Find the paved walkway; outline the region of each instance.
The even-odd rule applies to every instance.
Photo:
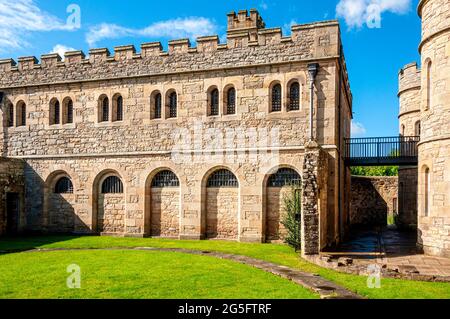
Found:
[[[450,282],[450,259],[446,258],[427,256],[417,251],[416,244],[416,234],[412,232],[408,232],[400,231],[394,228],[387,228],[382,230],[362,230],[353,232],[353,236],[346,242],[341,245],[338,249],[331,252],[323,253],[320,262],[321,265],[353,273],[363,274],[367,274],[367,266],[375,264],[381,266],[383,270],[383,274],[390,277],[429,281],[439,281]]]
[[[162,248],[140,247],[138,248],[121,248],[99,249],[36,249],[25,251],[29,252],[68,251],[89,250],[132,250],[151,251],[176,252],[197,255],[209,256],[222,259],[230,260],[257,268],[289,280],[297,284],[307,288],[319,294],[322,299],[362,299],[362,297],[338,285],[319,276],[276,264],[245,256],[215,252],[193,250],[172,248]]]

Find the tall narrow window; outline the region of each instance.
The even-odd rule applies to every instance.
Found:
[[[12,104],[10,102],[7,107],[7,123],[6,123],[8,127],[12,127],[14,124],[14,109]]]
[[[57,101],[54,103],[53,118],[53,124],[60,124],[60,105],[59,101]]]
[[[227,92],[227,114],[236,114],[236,92],[235,88],[231,87]]]
[[[430,196],[430,172],[429,168],[426,168],[425,170],[424,183],[424,214],[425,216],[429,216]]]
[[[23,102],[19,102],[17,106],[16,117],[16,126],[25,126],[26,124],[26,104]]]
[[[289,110],[292,111],[299,110],[300,108],[300,86],[298,82],[295,82],[291,84],[289,90],[290,88],[289,94],[290,92],[289,101]]]
[[[104,97],[102,101],[101,116],[101,120],[102,122],[106,122],[109,121],[109,101],[108,97]]]
[[[427,108],[428,110],[431,106],[432,92],[432,63],[430,60],[427,65],[427,104]]]
[[[153,104],[154,109],[153,118],[158,119],[162,118],[162,95],[159,93],[157,93],[154,98],[154,106]]]
[[[215,116],[219,115],[219,93],[218,89],[213,89],[210,94],[210,114],[211,116]]]
[[[73,123],[73,102],[70,98],[67,102],[66,106],[65,117],[65,123]]]
[[[282,96],[281,85],[279,84],[277,84],[273,86],[272,90],[271,109],[272,112],[277,112],[281,111],[282,105]]]
[[[169,96],[169,118],[176,118],[177,116],[177,96],[176,92],[172,92]]]
[[[114,117],[113,121],[122,121],[123,119],[123,97],[120,95],[116,97],[114,105]]]
[[[422,122],[418,121],[415,124],[415,136],[420,136],[421,134],[421,123]]]

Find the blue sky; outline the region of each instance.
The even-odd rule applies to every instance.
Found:
[[[420,39],[420,21],[416,12],[418,0],[307,0],[289,1],[285,0],[227,1],[158,1],[130,0],[126,1],[108,0],[0,0],[0,57],[4,58],[34,55],[39,58],[41,54],[68,49],[82,49],[86,54],[91,47],[108,47],[112,52],[115,45],[133,44],[138,48],[142,42],[161,41],[165,47],[169,39],[188,37],[194,39],[198,35],[218,34],[223,39],[226,32],[226,14],[231,11],[254,8],[259,10],[268,27],[281,27],[288,32],[291,25],[336,18],[340,20],[345,54],[354,101],[354,136],[393,136],[398,134],[398,120],[397,77],[399,69],[407,63],[419,60],[418,47]],[[70,3],[80,7],[80,26],[67,24],[66,19],[76,11],[66,12]]]

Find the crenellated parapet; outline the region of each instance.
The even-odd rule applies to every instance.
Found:
[[[399,90],[398,94],[399,100],[399,131],[402,136],[413,136],[420,135],[420,103],[421,81],[421,71],[418,67],[416,62],[405,65],[399,72]]]
[[[166,51],[160,42],[143,43],[139,53],[133,45],[115,46],[113,54],[106,48],[91,49],[87,57],[82,51],[65,52],[64,61],[57,53],[42,55],[40,63],[36,57],[20,57],[17,64],[13,59],[0,60],[0,88],[43,85],[58,83],[76,82],[138,76],[149,76],[182,72],[191,72],[274,64],[290,63],[298,61],[304,61],[337,58],[340,52],[340,37],[339,24],[336,20],[292,26],[290,36],[284,36],[280,28],[267,28],[256,10],[251,10],[249,15],[246,10],[228,15],[229,27],[226,43],[220,43],[218,35],[203,36],[196,39],[196,46],[192,46],[189,39],[170,40]]]
[[[404,91],[411,90],[415,90],[420,89],[421,85],[421,71],[418,67],[416,62],[405,65],[399,72],[399,90],[398,94],[401,95]]]

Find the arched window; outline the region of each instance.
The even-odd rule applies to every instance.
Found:
[[[169,94],[169,106],[168,104],[169,110],[169,118],[176,118],[177,116],[177,93],[175,92],[173,92]]]
[[[271,98],[271,112],[277,112],[281,111],[282,107],[282,89],[280,84],[276,84],[272,87]]]
[[[68,177],[61,177],[57,182],[55,186],[54,193],[59,194],[64,194],[73,193],[73,185],[71,181]]]
[[[101,107],[100,122],[108,122],[109,120],[109,101],[108,97],[105,96],[101,101]]]
[[[430,198],[430,183],[431,185],[430,176],[430,170],[427,166],[427,168],[425,168],[424,177],[424,214],[425,216],[429,216]]]
[[[415,136],[419,136],[420,138],[421,132],[421,122],[419,121],[418,120],[415,124]]]
[[[405,134],[405,125],[402,124],[401,127],[401,136],[404,136]]]
[[[23,102],[19,102],[17,106],[16,117],[16,126],[20,127],[21,126],[25,126],[26,124],[26,114],[27,116],[26,109],[26,104]]]
[[[219,93],[218,89],[214,88],[210,93],[209,102],[210,116],[215,116],[219,115]]]
[[[228,89],[227,94],[227,101],[226,106],[227,106],[226,110],[228,115],[235,114],[236,114],[236,91],[234,87],[232,87]]]
[[[123,119],[123,97],[120,95],[119,95],[115,97],[113,101],[113,122],[118,121],[122,121]]]
[[[68,124],[73,123],[73,101],[70,99],[68,99],[65,103],[65,109],[63,113],[63,115],[64,121],[63,119],[63,124]]]
[[[56,99],[52,99],[50,103],[50,115],[49,117],[50,125],[55,125],[60,124],[60,104],[58,100]]]
[[[101,189],[102,194],[108,194],[123,193],[123,186],[122,182],[119,177],[115,176],[109,176],[103,181]]]
[[[294,170],[289,168],[280,168],[277,172],[271,175],[268,180],[268,187],[279,187],[300,185],[301,183],[301,178],[299,174]]]
[[[238,181],[236,177],[233,173],[226,169],[221,169],[216,171],[208,178],[207,187],[212,188],[218,188],[223,187],[234,188],[239,186]]]
[[[152,118],[154,119],[158,119],[162,118],[162,96],[159,92],[155,94],[152,100],[152,107],[153,109],[151,113],[152,113]]]
[[[13,127],[14,125],[14,109],[12,104],[8,102],[6,110],[6,114],[7,118],[6,119],[6,123],[7,127]]]
[[[294,82],[290,85],[289,92],[289,110],[292,111],[299,110],[300,108],[300,86],[298,82]]]
[[[427,65],[427,80],[426,84],[427,98],[426,104],[428,110],[431,106],[432,92],[432,63],[430,60]]]
[[[178,177],[171,171],[169,170],[165,170],[156,174],[152,181],[151,187],[157,188],[172,187],[179,187],[180,185]]]

